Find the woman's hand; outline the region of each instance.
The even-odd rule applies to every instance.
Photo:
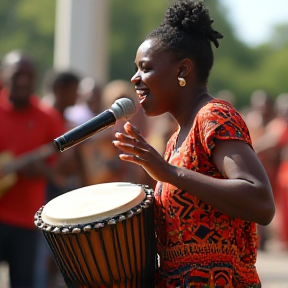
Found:
[[[125,153],[119,155],[120,159],[137,164],[143,167],[151,177],[157,181],[167,182],[170,173],[173,173],[173,166],[167,163],[159,153],[145,141],[138,130],[128,122],[124,126],[125,131],[127,134],[116,132],[115,136],[117,140],[113,141],[113,144],[122,151]]]

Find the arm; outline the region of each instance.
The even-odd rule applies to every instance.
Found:
[[[151,177],[158,181],[167,182],[183,190],[213,206],[222,212],[232,217],[237,217],[264,225],[269,224],[273,217],[275,212],[274,202],[270,185],[264,169],[263,168],[256,155],[249,145],[241,141],[235,140],[227,140],[217,141],[212,153],[212,159],[216,166],[227,179],[219,179],[204,175],[181,167],[177,167],[169,164],[147,143],[139,133],[129,122],[124,127],[127,135],[120,133],[116,133],[116,139],[119,141],[114,141],[114,145],[120,149],[126,154],[119,155],[122,160],[129,161],[140,165],[149,173]]]
[[[253,221],[260,224],[265,225],[269,224],[273,217],[275,212],[275,208],[270,184],[265,171],[262,165],[254,152],[249,145],[244,142],[236,140],[217,141],[212,153],[212,160],[222,174],[226,179],[218,179],[178,167],[175,168],[176,172],[174,177],[171,178],[174,186],[181,185],[181,189],[188,191],[193,195],[218,209],[220,211],[232,217],[237,217],[246,220]],[[189,187],[193,187],[192,191]]]

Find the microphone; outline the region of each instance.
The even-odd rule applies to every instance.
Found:
[[[123,118],[127,120],[136,114],[137,110],[137,106],[131,99],[125,98],[118,98],[111,106],[111,108],[106,110],[93,118],[69,131],[53,140],[58,149],[62,152],[78,144],[91,137],[95,134],[109,127],[114,125],[117,121]]]

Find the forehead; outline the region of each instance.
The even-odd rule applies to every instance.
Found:
[[[155,44],[155,40],[149,39],[147,40],[145,40],[139,47],[138,52],[140,52],[151,51],[154,47],[155,49],[156,42]]]
[[[136,62],[153,60],[153,62],[156,61],[161,61],[165,60],[172,59],[172,53],[166,52],[159,49],[159,42],[155,39],[146,39],[139,47],[136,56]]]
[[[30,74],[34,74],[35,70],[35,68],[33,64],[28,61],[20,61],[18,62],[10,64],[12,65],[7,66],[7,70],[11,73],[13,74],[16,73]]]

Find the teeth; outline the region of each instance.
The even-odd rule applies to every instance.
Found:
[[[147,91],[146,90],[142,90],[138,89],[140,90],[136,90],[136,93],[139,95],[146,95],[147,93]]]
[[[138,94],[140,104],[143,103],[143,102],[146,98],[147,94],[147,92],[148,91],[144,90],[138,89],[140,90],[136,90],[137,96]]]

